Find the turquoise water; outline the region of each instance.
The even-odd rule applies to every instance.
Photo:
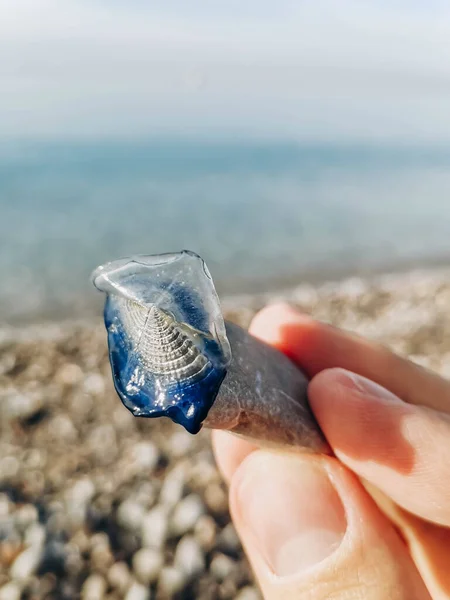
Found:
[[[11,143],[0,145],[0,277],[0,312],[4,321],[20,321],[46,317],[81,316],[97,309],[95,293],[89,285],[89,273],[98,263],[125,255],[171,251],[188,247],[205,257],[221,293],[267,287],[347,271],[394,266],[404,261],[427,261],[450,256],[450,148],[405,148],[323,145],[299,145],[284,143],[206,143],[158,141],[145,143],[118,142],[86,143]]]

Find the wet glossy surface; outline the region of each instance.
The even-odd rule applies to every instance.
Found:
[[[219,303],[210,275],[202,259],[193,253],[184,252],[153,257],[137,257],[113,262],[97,269],[93,276],[94,283],[98,289],[107,293],[104,315],[108,338],[111,365],[116,389],[125,406],[137,416],[150,417],[168,416],[194,434],[199,430],[216,396],[225,375],[231,356]]]

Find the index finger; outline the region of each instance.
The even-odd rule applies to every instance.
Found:
[[[250,332],[285,353],[311,377],[326,369],[338,367],[357,373],[381,385],[408,403],[425,406],[445,412],[450,412],[450,383],[436,374],[397,355],[378,343],[372,342],[315,320],[286,304],[277,304],[266,307],[255,316],[250,327]]]

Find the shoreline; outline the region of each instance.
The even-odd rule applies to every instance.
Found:
[[[226,287],[229,291],[223,294],[223,298],[236,295],[256,295],[294,288],[302,284],[317,286],[327,283],[338,283],[343,280],[357,278],[365,280],[370,280],[382,276],[403,274],[411,272],[436,271],[450,271],[450,254],[443,254],[438,256],[422,257],[413,257],[405,259],[398,259],[394,261],[360,265],[356,264],[335,265],[324,264],[302,270],[297,273],[278,277],[273,277],[268,280],[243,281],[229,282],[221,287]]]
[[[299,305],[303,304],[302,300],[313,294],[320,295],[334,293],[351,288],[382,288],[388,290],[416,281],[442,281],[450,280],[450,259],[443,256],[441,260],[425,261],[421,264],[411,261],[397,264],[389,268],[382,267],[356,270],[346,267],[340,270],[316,271],[297,277],[291,276],[272,281],[264,287],[252,286],[249,290],[229,292],[219,295],[225,318],[229,318],[228,313],[234,313],[240,309],[244,311],[261,309],[263,305],[279,301],[284,301]],[[90,327],[103,326],[103,297],[98,293],[83,317],[70,317],[59,311],[52,311],[55,316],[51,318],[45,313],[20,319],[14,318],[0,325],[0,342],[10,335],[23,335],[27,338],[31,336],[50,338],[62,335],[61,327]]]

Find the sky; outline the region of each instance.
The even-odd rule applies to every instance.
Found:
[[[0,138],[32,137],[145,137],[151,135],[272,137],[301,139],[450,142],[450,2],[434,0],[226,0],[0,0]]]

